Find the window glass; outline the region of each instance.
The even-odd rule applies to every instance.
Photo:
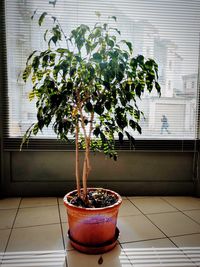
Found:
[[[30,124],[36,121],[36,114],[33,102],[29,102],[28,95],[32,84],[24,84],[21,75],[26,63],[27,56],[34,50],[40,50],[45,48],[43,37],[44,30],[51,25],[52,21],[47,19],[42,27],[38,27],[37,18],[31,21],[31,17],[36,8],[39,15],[45,11],[57,16],[65,31],[69,33],[72,28],[81,23],[92,25],[96,22],[95,10],[102,14],[101,19],[106,20],[108,16],[117,16],[117,26],[122,33],[121,38],[130,40],[134,46],[134,55],[142,54],[146,57],[153,57],[159,65],[159,79],[162,95],[160,99],[155,92],[150,96],[146,92],[139,103],[145,114],[145,118],[140,122],[143,129],[142,135],[135,133],[135,138],[170,138],[175,139],[185,138],[192,139],[196,137],[197,99],[199,46],[200,20],[200,1],[196,0],[123,0],[101,0],[97,1],[82,0],[5,0],[6,12],[6,27],[8,82],[9,116],[9,137],[21,137]],[[56,138],[50,126],[40,134],[39,138]]]

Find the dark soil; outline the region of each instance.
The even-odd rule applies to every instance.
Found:
[[[109,206],[115,204],[118,200],[115,195],[108,192],[102,189],[94,189],[96,190],[91,190],[88,192],[87,199],[84,201],[82,196],[80,197],[79,198],[76,192],[68,197],[68,201],[72,204],[79,207],[90,208],[100,208]]]

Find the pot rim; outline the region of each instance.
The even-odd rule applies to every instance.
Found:
[[[72,204],[68,202],[67,197],[73,193],[78,191],[76,190],[74,190],[69,192],[65,195],[63,199],[64,203],[64,204],[67,208],[71,208],[84,211],[84,210],[87,211],[94,212],[104,210],[104,211],[113,209],[114,208],[117,206],[120,206],[122,202],[122,198],[119,194],[114,191],[109,189],[101,188],[92,187],[87,189],[90,191],[91,190],[97,189],[101,189],[115,195],[117,198],[118,199],[117,202],[109,206],[98,208],[91,208],[79,207]]]

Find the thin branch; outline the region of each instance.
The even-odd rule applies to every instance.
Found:
[[[77,125],[76,128],[76,183],[78,195],[80,198],[80,181],[79,166],[79,145],[78,141],[79,133],[79,125]]]
[[[86,202],[87,200],[87,162],[86,155],[85,153],[85,157],[83,165],[83,174],[82,178],[83,186],[83,197]]]

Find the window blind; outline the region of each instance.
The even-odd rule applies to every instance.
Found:
[[[143,54],[146,58],[150,57],[155,59],[159,66],[159,80],[161,87],[161,96],[144,94],[142,101],[138,102],[146,117],[141,121],[142,135],[135,134],[136,139],[193,139],[197,138],[198,114],[198,96],[199,81],[198,77],[199,61],[200,19],[200,0],[194,0],[115,0],[101,0],[97,1],[89,0],[5,0],[5,7],[6,38],[7,56],[8,104],[9,108],[8,117],[8,136],[14,138],[21,137],[29,126],[36,121],[36,113],[33,102],[29,102],[28,94],[31,89],[31,84],[24,84],[22,77],[22,72],[25,66],[27,56],[34,50],[40,50],[46,48],[43,39],[43,34],[46,28],[51,26],[52,21],[47,19],[42,27],[38,27],[37,18],[31,21],[31,17],[36,8],[38,15],[45,11],[57,17],[65,30],[68,34],[76,26],[82,23],[91,26],[97,21],[95,11],[101,12],[101,21],[106,20],[108,16],[117,16],[117,27],[121,32],[121,39],[127,39],[133,43],[134,55]],[[57,138],[50,126],[40,134],[38,138]]]

